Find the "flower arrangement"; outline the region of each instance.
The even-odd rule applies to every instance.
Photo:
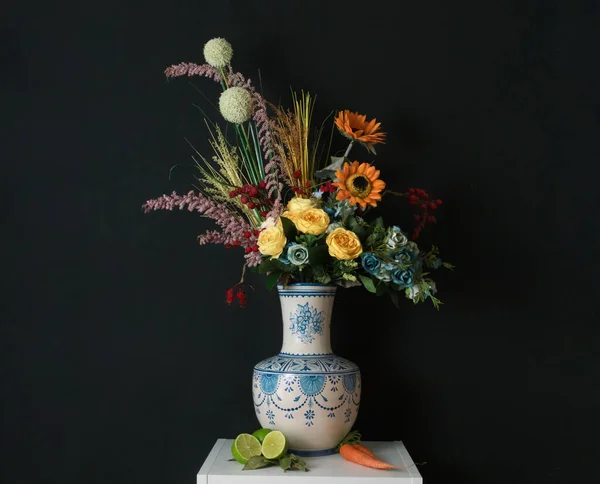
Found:
[[[166,68],[165,73],[168,78],[184,76],[204,76],[220,84],[222,90],[218,104],[219,111],[233,133],[230,138],[218,124],[206,119],[213,154],[209,159],[199,154],[195,158],[197,188],[184,195],[173,193],[145,202],[143,211],[185,209],[197,212],[215,221],[220,230],[210,230],[199,237],[199,244],[218,243],[229,249],[238,248],[245,253],[241,280],[226,291],[226,301],[230,304],[237,300],[242,307],[246,304],[244,275],[248,267],[266,276],[267,286],[272,289],[277,283],[308,282],[335,284],[345,287],[360,286],[377,295],[388,294],[397,306],[400,293],[416,303],[429,299],[437,309],[442,302],[436,297],[436,284],[429,274],[440,267],[452,268],[451,264],[442,261],[435,245],[425,252],[415,243],[427,225],[436,223],[435,212],[442,203],[422,189],[411,188],[404,193],[390,192],[373,163],[349,158],[355,146],[364,147],[369,155],[376,155],[375,146],[385,143],[386,134],[378,121],[348,110],[341,110],[334,117],[331,134],[337,131],[349,142],[342,156],[329,156],[331,137],[326,151],[323,143],[325,122],[318,128],[313,128],[314,97],[308,93],[292,94],[292,109],[269,103],[248,79],[231,68],[233,50],[227,39],[215,38],[206,43],[204,50],[205,64],[182,63]],[[388,193],[406,198],[419,212],[413,215],[417,225],[410,234],[396,225],[386,226],[381,217],[373,218],[371,212]]]

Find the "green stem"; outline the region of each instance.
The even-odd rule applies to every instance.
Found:
[[[250,131],[252,138],[256,155],[257,164],[261,175],[263,180],[265,178],[264,163],[262,162],[262,158],[260,150],[257,128],[254,122],[250,122]]]
[[[246,144],[242,143],[248,156],[248,160],[254,176],[254,183],[257,184],[260,182],[259,176],[260,174],[260,168],[258,167],[258,163],[254,160],[252,148],[251,148],[249,139],[246,133],[243,125],[239,125],[239,129],[243,136],[243,142]]]
[[[224,72],[223,68],[219,68],[219,71],[221,75],[221,85],[224,91],[229,88],[227,81],[227,78]]]
[[[246,148],[243,137],[240,133],[242,129],[240,125],[234,124],[238,141],[239,146],[241,146],[242,150],[242,157],[247,168],[252,183],[257,183],[257,177],[253,169],[253,165],[249,154]]]

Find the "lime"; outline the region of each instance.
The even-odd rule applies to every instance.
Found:
[[[251,434],[255,437],[262,443],[267,434],[268,434],[273,431],[270,429],[264,428],[260,428],[262,429],[257,430]]]
[[[233,456],[238,463],[246,464],[251,457],[261,455],[261,444],[256,437],[246,433],[242,433],[236,437],[232,444],[231,451]]]
[[[264,438],[262,445],[262,453],[265,458],[270,459],[277,459],[284,455],[287,449],[287,444],[286,439],[283,433],[279,431],[270,431]]]

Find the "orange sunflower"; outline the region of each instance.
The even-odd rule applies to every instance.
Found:
[[[379,143],[383,143],[386,134],[378,130],[382,124],[377,122],[375,118],[367,123],[366,115],[361,115],[347,110],[339,112],[335,120],[335,124],[343,135],[349,139],[358,141],[364,145],[369,150],[374,152],[373,145]]]
[[[354,205],[359,204],[363,209],[368,205],[375,207],[381,199],[381,192],[386,186],[385,182],[379,179],[380,171],[368,163],[360,163],[355,160],[352,164],[348,163],[344,163],[343,170],[336,171],[336,176],[339,181],[332,183],[339,188],[336,197],[337,200],[342,200],[349,199],[349,204]]]

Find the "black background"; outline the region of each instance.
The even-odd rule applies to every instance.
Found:
[[[198,149],[207,152],[202,116],[191,105],[197,102],[217,115],[188,80],[164,81],[163,68],[179,61],[202,62],[203,43],[222,35],[234,44],[234,67],[255,79],[260,68],[266,95],[287,103],[290,86],[318,94],[317,118],[344,107],[381,119],[390,137],[376,158],[383,177],[396,191],[419,185],[444,200],[437,228],[422,241],[434,240],[458,271],[438,275],[442,311],[405,302],[399,312],[387,301],[355,289],[338,294],[333,323],[334,350],[359,364],[364,377],[363,402],[356,426],[367,440],[403,440],[428,483],[592,483],[599,454],[600,374],[597,248],[600,244],[598,179],[600,102],[597,46],[600,11],[598,1],[464,1],[389,2],[261,1],[107,2],[16,2],[3,18],[2,133],[3,300],[2,307],[2,439],[0,480],[4,483],[191,483],[215,440],[256,429],[250,390],[251,365],[279,350],[281,335],[278,300],[255,275],[247,309],[227,308],[223,291],[238,280],[242,257],[219,246],[197,247],[196,236],[212,225],[186,212],[141,214],[142,202],[173,190],[187,191],[193,179],[186,136]],[[398,198],[380,206],[388,222],[406,225],[409,215]],[[219,92],[213,81],[198,78],[193,83],[211,98]]]

